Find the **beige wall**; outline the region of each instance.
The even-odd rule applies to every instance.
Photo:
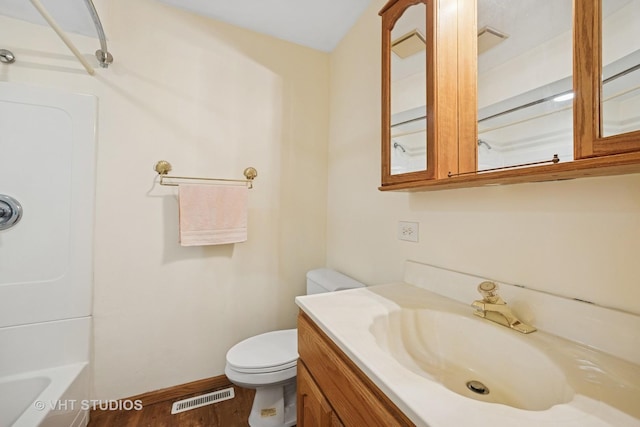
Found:
[[[295,326],[295,296],[305,292],[305,271],[325,264],[325,231],[328,118],[329,55],[192,15],[151,0],[96,0],[115,61],[109,69],[97,69],[97,76],[89,77],[49,28],[0,17],[0,47],[11,49],[18,59],[12,66],[0,64],[0,80],[96,94],[99,98],[94,314],[94,397],[104,399],[124,397],[223,373],[226,350],[239,340],[264,331]],[[153,164],[162,158],[171,161],[176,175],[241,178],[244,167],[255,166],[259,175],[249,196],[249,239],[246,243],[213,247],[180,247],[177,242],[177,201],[175,188],[154,186]],[[99,45],[97,39],[72,35],[73,40],[90,59]]]
[[[357,24],[331,55],[331,118],[329,150],[329,186],[327,236],[327,264],[370,284],[399,280],[402,276],[403,260],[411,259],[522,285],[640,313],[640,175],[581,179],[568,181],[417,193],[380,192],[380,147],[380,19],[377,12],[386,1],[374,0]],[[397,223],[401,220],[420,222],[420,242],[416,244],[397,240]]]

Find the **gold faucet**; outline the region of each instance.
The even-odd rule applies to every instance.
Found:
[[[536,331],[537,329],[520,321],[513,313],[506,303],[497,293],[498,287],[495,283],[486,280],[478,285],[478,291],[483,297],[483,299],[474,301],[471,305],[476,310],[474,314],[510,328],[522,333],[527,334]]]

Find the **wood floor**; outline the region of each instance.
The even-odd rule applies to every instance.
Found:
[[[249,426],[247,422],[255,391],[234,386],[235,392],[235,398],[173,415],[171,415],[171,408],[174,401],[221,389],[232,385],[228,384],[221,387],[219,383],[215,387],[187,394],[183,393],[163,391],[162,394],[135,396],[129,399],[133,401],[139,398],[143,401],[143,407],[140,411],[91,411],[91,420],[88,427],[242,427]]]

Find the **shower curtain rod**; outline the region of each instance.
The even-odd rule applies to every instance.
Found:
[[[92,0],[84,0],[90,13],[95,26],[97,34],[99,38],[101,48],[96,51],[95,54],[102,68],[108,68],[108,65],[112,63],[113,59],[112,55],[108,52],[105,33],[98,14],[94,4]]]
[[[92,67],[66,35],[59,25],[58,25],[39,0],[30,0],[32,4],[51,27],[79,61],[90,75],[93,75],[95,72]]]
[[[89,63],[66,35],[62,29],[44,7],[39,0],[29,0],[32,4],[49,25],[84,67],[88,74],[94,75],[95,71]],[[97,50],[95,54],[102,68],[107,68],[109,64],[113,61],[112,55],[107,51],[105,34],[96,10],[92,0],[85,0],[98,34],[100,41],[101,49]]]

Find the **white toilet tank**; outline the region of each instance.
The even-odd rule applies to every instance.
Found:
[[[320,268],[308,272],[306,276],[307,278],[307,295],[357,288],[365,287],[366,285],[354,279],[336,271],[326,268]]]

